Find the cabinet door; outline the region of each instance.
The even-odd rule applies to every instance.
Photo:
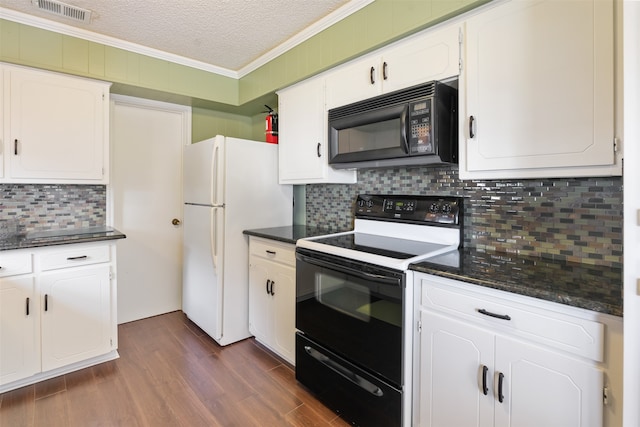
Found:
[[[456,25],[450,25],[445,27],[427,32],[400,43],[383,54],[382,74],[383,82],[383,92],[391,92],[434,80],[442,80],[459,75],[460,37],[460,27]]]
[[[45,273],[41,274],[42,334],[42,365],[43,371],[49,370],[93,357],[109,353],[111,346],[111,310],[110,265],[95,266],[60,270],[54,273]]]
[[[336,183],[356,183],[356,172],[349,170],[334,170],[328,164],[327,132],[327,112],[324,106],[324,82],[322,78],[313,78],[278,92],[279,100],[279,184]]]
[[[4,77],[9,79],[10,97],[9,111],[10,117],[9,142],[10,176],[12,180],[32,180],[42,182],[53,180],[101,182],[106,173],[106,155],[108,119],[108,87],[104,84],[82,79],[57,74],[17,68],[6,68]]]
[[[378,95],[382,93],[383,69],[383,62],[380,56],[369,56],[338,67],[326,76],[326,104],[327,110]]]
[[[270,290],[271,273],[270,269],[273,263],[251,255],[249,263],[249,330],[259,341],[266,343],[271,341],[272,319],[273,314],[272,309]]]
[[[574,427],[591,427],[602,426],[603,418],[603,373],[596,367],[545,349],[507,338],[498,336],[496,340],[496,379],[501,372],[504,376],[502,383],[503,402],[496,401],[496,426],[537,427],[541,426]],[[499,391],[499,383],[495,388]]]
[[[419,425],[423,427],[481,426],[492,426],[494,406],[493,386],[494,335],[483,330],[447,317],[428,312],[422,310],[421,319],[419,377],[420,384],[419,411]],[[483,379],[487,389],[486,395],[483,388]],[[487,372],[482,368],[486,366]]]
[[[621,166],[614,167],[614,55],[613,0],[568,1],[523,0],[508,2],[470,18],[466,24],[466,58],[463,70],[465,87],[461,92],[461,135],[464,139],[466,160],[461,162],[461,178],[493,178],[568,176],[621,173]],[[566,168],[591,168],[585,172]],[[496,172],[490,175],[481,171]]]
[[[4,154],[8,145],[8,136],[4,133],[8,126],[6,126],[5,122],[7,119],[7,115],[5,112],[5,105],[8,101],[4,94],[4,68],[0,63],[0,183],[4,177]]]
[[[28,277],[13,277],[0,279],[0,385],[9,383],[32,375],[40,372],[39,321],[39,305],[35,295],[35,278],[27,276]]]
[[[296,293],[295,286],[295,268],[279,264],[274,264],[272,269],[273,327],[273,344],[277,353],[294,365],[295,357],[295,297]]]
[[[324,109],[324,85],[322,79],[312,79],[279,94],[279,175],[280,183],[285,183],[290,180],[323,179],[324,175],[324,169],[327,165],[326,129],[324,125],[326,121],[326,113]]]

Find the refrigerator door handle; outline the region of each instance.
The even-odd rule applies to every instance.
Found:
[[[212,204],[215,205],[218,203],[218,161],[219,145],[214,143],[213,153],[212,166],[211,180],[212,200]]]
[[[211,225],[210,229],[211,234],[210,238],[211,250],[212,254],[213,268],[217,269],[218,260],[217,245],[217,222],[218,208],[213,208],[211,218]]]

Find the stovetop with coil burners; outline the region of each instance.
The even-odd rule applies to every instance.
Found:
[[[365,194],[358,196],[356,201],[354,230],[299,240],[297,244],[300,247],[395,269],[406,270],[409,264],[458,249],[461,243],[462,221],[462,198],[454,197],[428,196],[369,195]]]

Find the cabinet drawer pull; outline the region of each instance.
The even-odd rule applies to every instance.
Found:
[[[481,314],[503,320],[510,321],[511,317],[509,315],[505,315],[493,313],[488,311],[484,309],[477,309],[477,311]]]
[[[318,143],[317,146],[317,157],[320,158],[321,156],[321,143]]]
[[[44,299],[44,311],[48,311],[48,294],[45,294]]]
[[[483,394],[486,396],[488,393],[487,380],[488,367],[485,365],[483,365],[482,368],[482,388]]]
[[[371,65],[370,72],[370,82],[372,85],[375,84],[375,78],[374,74],[375,72],[375,68],[372,66]]]
[[[270,255],[276,255],[276,251],[270,250],[265,250],[266,253]]]
[[[30,314],[30,299],[28,296],[26,299],[26,316],[29,316]]]
[[[498,378],[498,399],[500,403],[503,403],[504,399],[503,390],[504,374],[503,373],[499,373]]]
[[[475,120],[474,116],[471,115],[469,118],[469,138],[472,139],[475,137]]]
[[[68,257],[67,256],[67,260],[71,261],[87,259],[89,257],[85,255],[82,256]]]
[[[270,294],[269,286],[271,281],[269,278],[266,282],[266,293],[269,294]]]
[[[271,281],[270,295],[273,296],[275,295],[274,288],[275,282],[273,281]]]
[[[18,139],[15,139],[14,142],[14,155],[18,155]]]
[[[387,67],[388,65],[386,61],[384,62],[383,63],[383,80],[387,80],[388,77],[387,72]]]

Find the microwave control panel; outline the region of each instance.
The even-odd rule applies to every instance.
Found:
[[[432,98],[427,98],[422,100],[409,103],[409,144],[410,154],[435,154],[435,149],[433,139],[432,114]]]

